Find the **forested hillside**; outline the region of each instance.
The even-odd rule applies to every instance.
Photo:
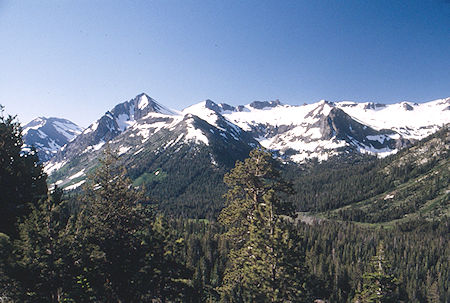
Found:
[[[209,170],[194,168],[196,161],[185,168],[202,177],[202,184],[174,179],[170,182],[184,182],[185,186],[200,186],[197,190],[213,190],[226,195],[209,206],[205,200],[195,206],[182,203],[180,195],[176,200],[164,199],[164,192],[156,200],[147,194],[150,189],[142,185],[153,186],[170,175],[168,170],[155,169],[152,174],[128,173],[116,153],[108,149],[79,192],[63,193],[58,187],[47,194],[46,177],[36,155],[21,152],[21,128],[14,118],[2,116],[0,120],[0,190],[3,194],[0,204],[0,299],[5,302],[313,302],[317,299],[337,302],[447,302],[450,297],[449,281],[450,225],[448,214],[448,157],[449,131],[447,127],[409,149],[382,160],[362,156],[336,159],[320,163],[311,162],[301,167],[282,164],[262,149],[253,150],[247,159],[237,162],[229,172],[219,171],[216,176],[225,175],[223,183],[218,177],[208,178]],[[154,159],[157,168],[170,159]]]
[[[383,302],[446,302],[450,296],[449,285],[450,266],[448,258],[450,251],[449,237],[450,227],[449,218],[436,222],[416,221],[407,225],[399,225],[389,229],[363,227],[350,223],[343,223],[331,221],[320,221],[298,222],[296,226],[300,239],[299,250],[304,257],[309,275],[309,281],[313,284],[310,290],[317,298],[327,299],[331,302],[351,302],[364,283],[363,276],[370,269],[369,265],[379,243],[383,242],[385,247],[385,258],[389,261],[391,273],[398,279],[399,287],[396,291],[399,297],[397,301],[380,301]],[[187,244],[184,248],[183,255],[188,265],[194,269],[194,282],[198,285],[202,285],[204,302],[213,302],[220,297],[214,288],[221,285],[226,264],[226,256],[229,250],[229,243],[219,236],[224,229],[216,223],[200,221],[182,221],[176,223],[176,229]]]
[[[312,213],[321,216],[346,221],[377,223],[408,220],[424,218],[433,220],[450,215],[449,192],[449,182],[450,178],[449,165],[450,132],[448,124],[437,132],[409,148],[402,150],[398,154],[382,159],[378,159],[374,157],[363,157],[337,158],[320,163],[311,162],[303,167],[293,166],[287,166],[286,177],[294,182],[294,187],[297,194],[291,198],[299,211]]]

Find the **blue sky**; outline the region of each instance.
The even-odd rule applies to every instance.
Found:
[[[253,101],[278,99],[287,104],[311,103],[323,99],[334,101],[347,100],[389,103],[403,101],[421,102],[450,96],[450,2],[445,0],[372,1],[293,1],[175,0],[139,1],[64,0],[18,1],[0,0],[0,104],[5,105],[7,113],[17,114],[21,122],[27,122],[37,116],[55,116],[67,118],[83,126],[87,126],[116,104],[130,99],[139,93],[145,92],[169,108],[180,109],[206,99],[237,105]]]

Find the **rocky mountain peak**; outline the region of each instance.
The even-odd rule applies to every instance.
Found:
[[[278,100],[266,101],[253,101],[249,106],[256,109],[260,109],[278,107],[276,106],[282,105],[280,101],[277,99]]]
[[[48,118],[44,117],[39,117],[26,124],[23,128],[24,149],[27,150],[33,146],[37,148],[39,159],[43,162],[48,161],[60,148],[73,140],[78,135],[82,132],[82,128],[67,119],[52,117]]]
[[[402,105],[403,109],[407,110],[405,111],[410,111],[414,110],[414,107],[407,103],[408,102],[403,102]]]
[[[205,107],[209,109],[215,111],[213,112],[220,113],[222,110],[222,108],[217,104],[213,101],[209,99],[205,100]]]

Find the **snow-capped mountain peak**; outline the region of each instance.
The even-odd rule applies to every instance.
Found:
[[[47,118],[43,117],[39,117],[35,119],[26,124],[23,129],[22,133],[25,135],[31,130],[36,130],[45,125]]]
[[[85,130],[84,134],[96,131],[99,126],[106,127],[109,132],[116,133],[121,133],[131,126],[138,120],[150,115],[179,115],[176,111],[168,109],[144,93],[143,93],[130,100],[117,105],[98,120],[92,124]]]
[[[26,124],[23,129],[24,150],[30,149],[34,145],[38,152],[39,159],[43,162],[48,161],[52,156],[56,154],[58,150],[66,144],[72,141],[78,135],[82,132],[82,128],[70,121],[66,119],[52,117],[48,118],[44,117],[39,117]]]
[[[182,112],[183,115],[194,115],[206,121],[210,124],[212,125],[216,125],[217,121],[222,110],[219,105],[214,102],[211,100],[207,99],[207,100],[201,102],[193,105],[184,109]]]
[[[147,125],[159,119],[174,120],[167,117],[176,117],[180,115],[177,112],[169,109],[160,104],[145,93],[141,93],[132,99],[116,105],[114,108],[107,112],[84,131],[81,136],[78,136],[68,149],[64,150],[62,154],[58,155],[58,158],[74,155],[77,153],[83,153],[95,150],[99,150],[105,143],[110,141],[122,133],[133,127],[141,130],[142,134],[146,135],[152,128]]]
[[[150,112],[163,114],[166,115],[177,115],[177,112],[173,110],[167,108],[146,94],[142,93],[138,95],[133,99],[128,102],[133,105],[133,109],[138,113],[141,112],[141,114],[136,118],[139,118]],[[134,113],[129,113],[132,114]]]
[[[148,95],[143,94],[139,96],[138,105],[138,109],[142,110],[143,109],[149,105],[149,100],[147,96]]]

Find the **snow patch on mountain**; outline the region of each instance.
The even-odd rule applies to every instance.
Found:
[[[164,146],[163,148],[166,149],[169,147],[170,147],[178,143],[184,136],[184,134],[180,134],[176,139],[168,141]]]
[[[142,137],[141,143],[145,143],[150,137],[152,135],[156,133],[162,129],[169,129],[181,121],[183,117],[177,116],[173,116],[167,117],[166,115],[158,114],[150,114],[145,117],[138,123],[136,123],[130,128],[134,130],[136,135]]]
[[[82,170],[76,173],[69,177],[67,178],[71,180],[82,176],[85,175],[85,169],[82,169]]]
[[[129,118],[131,117],[127,114],[120,114],[116,120],[117,123],[120,130],[121,131],[123,132],[125,130],[129,127],[133,125],[135,121],[132,119]]]
[[[196,116],[204,120],[213,126],[220,127],[217,125],[218,115],[215,111],[210,109],[207,105],[209,100],[207,100],[193,105],[189,107],[184,109],[182,112],[184,115],[191,114]]]
[[[209,123],[211,125],[225,132],[225,129],[218,123],[225,119],[221,114],[220,116],[221,108],[211,100],[207,100],[196,104],[184,109],[182,112],[183,115],[190,115],[188,114],[194,115]],[[234,125],[228,121],[225,122],[230,125]]]
[[[145,149],[143,148],[138,149],[135,153],[134,151],[133,155],[136,155],[140,153]]]
[[[187,117],[189,118],[185,120],[187,123],[187,132],[185,136],[185,142],[188,143],[192,141],[198,144],[202,143],[206,145],[209,145],[209,141],[205,134],[198,128],[197,129],[194,125],[194,119],[191,117]]]
[[[247,111],[241,111],[227,112],[223,114],[227,119],[246,131],[254,133],[254,138],[263,146],[268,149],[280,151],[282,154],[286,152],[290,153],[290,159],[294,161],[302,161],[307,158],[316,157],[323,159],[327,158],[330,152],[325,150],[338,148],[346,145],[345,141],[326,138],[320,126],[320,122],[328,116],[333,108],[332,104],[323,100],[315,104],[300,106],[283,105],[279,103],[274,104],[274,106],[264,106],[260,103],[258,107],[246,105]]]
[[[385,141],[390,139],[390,137],[385,135],[368,135],[370,136],[366,136],[366,138],[372,141],[377,141],[381,143],[384,143]]]
[[[49,175],[54,171],[58,170],[66,164],[67,164],[67,161],[61,161],[59,162],[52,162],[54,163],[49,162],[48,164],[44,166],[44,172]]]
[[[86,180],[82,180],[72,185],[70,185],[64,188],[64,190],[68,191],[69,190],[73,190],[79,187],[86,182]]]
[[[99,125],[99,121],[96,121],[87,128],[81,133],[86,134],[96,131]]]
[[[91,145],[87,147],[86,148],[82,153],[87,153],[87,152],[100,150],[106,142],[102,140],[98,143],[94,145]]]
[[[124,154],[129,151],[132,147],[128,147],[123,146],[119,147],[118,152],[119,157],[120,155]]]
[[[149,104],[149,102],[148,97],[144,94],[139,100],[138,104],[138,108],[142,110],[143,109]]]
[[[394,149],[386,148],[377,149],[371,146],[366,146],[368,145],[361,144],[359,148],[358,149],[360,153],[364,154],[368,154],[377,156],[381,158],[383,158],[396,153],[398,152],[398,149]]]

